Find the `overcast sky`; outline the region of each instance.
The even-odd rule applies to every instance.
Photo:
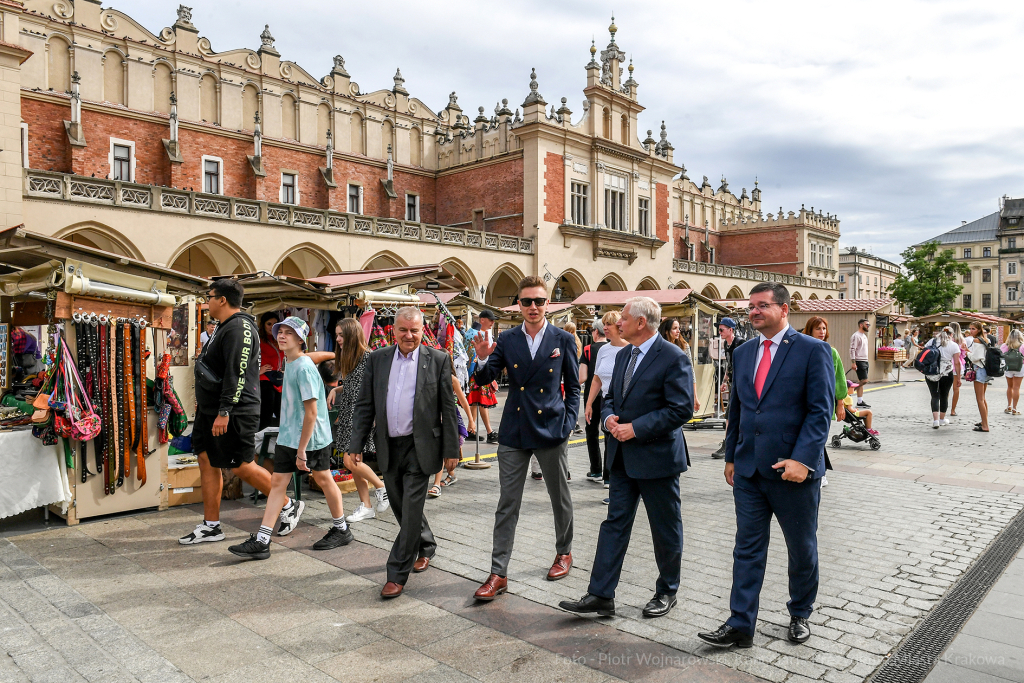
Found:
[[[1024,63],[1018,50],[1024,30],[1024,3],[927,0],[862,0],[858,3],[661,0],[610,3],[578,0],[449,3],[388,1],[367,2],[194,0],[193,22],[217,51],[259,46],[259,34],[268,23],[283,59],[295,61],[318,78],[329,72],[334,54],[344,55],[347,70],[364,93],[391,86],[396,66],[401,68],[408,90],[437,112],[453,89],[471,118],[482,104],[489,115],[502,97],[515,109],[526,97],[531,66],[537,69],[541,93],[550,104],[564,96],[579,120],[591,37],[604,49],[613,10],[618,28],[617,43],[634,61],[643,111],[639,129],[657,131],[664,118],[678,165],[684,162],[692,179],[707,175],[717,189],[722,174],[736,193],[759,178],[765,213],[811,206],[840,216],[843,246],[870,248],[880,256],[896,259],[904,247],[995,211],[1000,195],[1024,196],[1024,140],[1019,91],[1024,84]],[[154,32],[173,23],[178,1],[130,0],[115,5]]]

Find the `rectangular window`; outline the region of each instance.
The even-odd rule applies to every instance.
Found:
[[[843,292],[839,292],[839,299],[845,299],[845,293]]]
[[[1014,237],[1008,237],[1007,240],[1007,247],[1011,249],[1017,248],[1016,247],[1016,238]]]
[[[29,156],[28,151],[29,147],[28,142],[28,123],[20,123],[21,141],[22,168],[29,168]]]
[[[571,220],[574,225],[589,225],[589,185],[577,182],[571,182]]]
[[[111,168],[110,179],[130,182],[134,182],[135,158],[134,160],[135,143],[131,141],[110,138],[110,148],[108,160]]]
[[[963,294],[963,306],[966,310],[972,308],[972,294]]]
[[[991,276],[992,272],[991,269],[985,268],[987,269],[982,269],[982,282],[991,282]]]
[[[992,294],[982,294],[982,308],[986,309],[991,308],[991,304]]]
[[[607,228],[622,231],[627,229],[626,212],[626,179],[621,176],[605,174],[605,224]]]
[[[970,248],[964,248],[963,251],[963,258],[967,259],[972,258],[972,249]]]
[[[1019,220],[1018,218],[1010,218],[1007,222],[1011,225],[1017,225]]]
[[[811,242],[810,247],[810,266],[817,266],[817,245]]]
[[[419,222],[419,196],[412,194],[406,194],[406,220],[412,222]]]
[[[991,255],[991,247],[984,247],[983,250],[983,257],[987,258],[992,256]]]
[[[295,174],[289,173],[282,173],[280,199],[281,202],[287,204],[297,204],[297,178]]]
[[[362,188],[358,185],[350,184],[348,187],[348,209],[349,213],[362,214]]]
[[[1007,275],[1017,275],[1017,262],[1011,262],[1013,261],[1007,263]]]
[[[844,274],[840,274],[839,277],[839,281],[840,283],[844,283],[845,281],[845,276]]]
[[[645,198],[638,198],[638,234],[649,237],[650,233],[649,199]]]
[[[1017,301],[1017,289],[1012,287],[1007,289],[1007,301]]]
[[[223,194],[223,188],[221,180],[222,176],[222,162],[219,158],[203,157],[203,192],[210,194]]]
[[[827,249],[827,268],[831,269],[833,266],[833,247],[829,246]]]
[[[967,284],[972,282],[972,273],[969,271],[963,275],[963,283]]]

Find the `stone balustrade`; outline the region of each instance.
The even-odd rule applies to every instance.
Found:
[[[744,279],[759,282],[777,282],[788,285],[834,290],[838,289],[838,283],[834,281],[809,278],[735,266],[730,266],[693,261],[682,259],[673,259],[673,271],[679,273],[690,273],[723,276]]]

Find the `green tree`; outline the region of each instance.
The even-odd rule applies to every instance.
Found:
[[[951,249],[939,250],[940,242],[933,241],[916,248],[912,246],[902,252],[904,272],[897,274],[895,279],[888,289],[901,304],[905,305],[914,316],[927,315],[951,309],[963,288],[957,281],[957,276],[969,274],[970,269],[968,265],[955,260],[955,252]]]

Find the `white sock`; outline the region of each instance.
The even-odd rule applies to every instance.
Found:
[[[339,529],[344,532],[348,526],[343,516],[339,518],[332,518],[333,524],[334,527]]]
[[[272,529],[261,525],[257,533],[256,538],[258,542],[265,544],[269,544],[272,531]]]
[[[285,505],[282,509],[282,513],[290,510],[293,506],[293,501],[289,498],[287,502]]]
[[[204,520],[204,524],[212,529],[214,529],[218,528],[220,524],[219,520],[215,521]]]
[[[864,401],[863,397],[858,397],[858,401],[857,399],[858,404],[863,404],[864,402]]]

